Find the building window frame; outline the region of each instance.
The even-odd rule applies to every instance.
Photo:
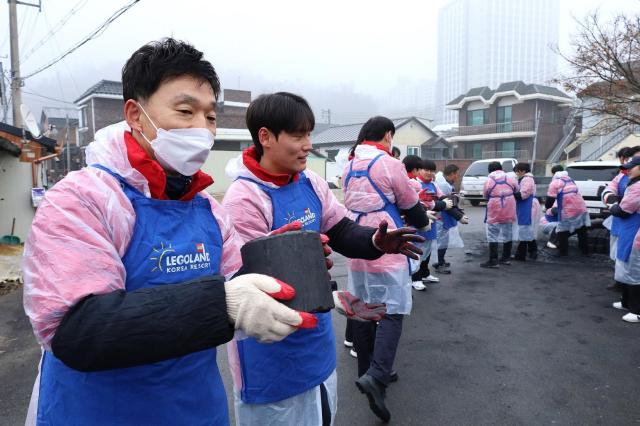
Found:
[[[497,107],[496,112],[496,117],[497,129],[498,133],[512,132],[512,105],[502,106]]]
[[[410,155],[421,156],[420,151],[420,147],[418,146],[407,146],[407,155]]]

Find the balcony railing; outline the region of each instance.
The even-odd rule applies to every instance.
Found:
[[[530,152],[527,150],[506,150],[502,151],[486,151],[482,152],[482,159],[501,158],[514,158],[518,160],[522,160],[522,161],[531,159]]]
[[[467,136],[502,133],[523,132],[531,132],[535,131],[535,120],[525,120],[523,121],[516,121],[504,123],[494,123],[482,125],[468,126],[461,126],[456,129],[451,136]]]

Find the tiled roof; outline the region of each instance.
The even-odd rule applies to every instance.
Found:
[[[513,81],[500,84],[497,89],[493,90],[486,86],[478,87],[470,89],[464,94],[460,95],[446,104],[449,106],[456,106],[464,102],[465,98],[479,97],[487,103],[491,103],[501,96],[500,93],[511,92],[516,92],[517,95],[524,96],[533,96],[538,95],[545,96],[551,96],[557,98],[563,98],[571,102],[571,97],[557,88],[538,84],[527,84],[521,81]]]
[[[101,81],[92,86],[77,99],[76,99],[75,103],[91,95],[101,95],[99,94],[108,95],[112,95],[123,96],[123,90],[122,83],[118,81],[105,80],[101,80]]]

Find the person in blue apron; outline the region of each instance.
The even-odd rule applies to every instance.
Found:
[[[622,198],[620,202],[612,205],[610,209],[612,215],[620,219],[620,232],[617,241],[615,272],[615,280],[622,284],[622,297],[620,301],[612,303],[614,308],[627,311],[622,318],[626,322],[636,323],[640,322],[640,184],[640,157],[634,157],[621,167],[628,172],[629,181]]]
[[[515,194],[518,190],[518,185],[514,178],[506,174],[502,169],[502,163],[495,161],[488,164],[489,174],[483,190],[484,197],[488,200],[486,208],[485,219],[487,240],[489,244],[489,260],[479,265],[485,268],[497,268],[499,264],[510,265],[512,244],[516,222],[516,203]],[[501,242],[503,249],[500,259],[498,251]]]
[[[536,186],[529,163],[517,163],[513,169],[518,179],[519,190],[514,194],[516,198],[516,208],[518,228],[518,238],[519,242],[514,256],[514,260],[525,261],[528,252],[530,259],[537,260],[537,253],[538,249],[536,240],[538,217],[540,206],[536,194]]]
[[[578,187],[561,165],[557,165],[552,168],[553,177],[548,189],[545,201],[545,208],[551,208],[555,203],[558,213],[558,224],[556,230],[559,256],[567,256],[569,249],[569,236],[573,233],[577,233],[579,248],[582,254],[589,255],[588,228],[591,224],[589,215],[583,198],[579,191]]]
[[[444,196],[443,201],[448,199],[453,201],[453,206],[438,213],[437,230],[437,261],[432,265],[438,274],[451,274],[450,264],[446,259],[446,253],[449,248],[464,248],[464,243],[460,234],[459,223],[468,224],[469,219],[459,207],[454,185],[459,178],[460,170],[456,164],[448,164],[441,173],[436,174],[435,181]]]
[[[295,94],[280,92],[260,96],[250,103],[245,121],[255,144],[227,164],[226,173],[233,182],[226,193],[223,202],[244,242],[266,235],[274,229],[296,221],[302,224],[302,229],[327,234],[330,247],[348,258],[376,259],[387,253],[420,251],[409,242],[423,240],[407,228],[387,232],[385,227],[362,227],[347,217],[347,210],[337,200],[323,179],[307,168],[307,158],[312,148],[310,137],[315,121],[312,111],[305,99]],[[227,348],[235,390],[236,421],[238,425],[292,425],[311,426],[332,424],[337,406],[337,387],[335,338],[330,313],[319,313],[318,327],[312,330],[300,330],[277,344],[265,345],[253,339],[237,336]],[[334,299],[338,311],[367,325],[382,318],[372,316],[369,308],[360,301],[358,310],[343,304],[354,303],[356,299],[349,292],[339,291]],[[292,262],[297,254],[292,253]]]
[[[601,198],[604,204],[609,206],[621,201],[623,195],[629,180],[626,170],[621,169],[614,179],[608,183],[602,192]],[[621,219],[612,215],[602,223],[610,232],[610,256],[612,260],[616,261],[616,255],[617,239],[619,235]],[[617,156],[622,166],[637,153],[640,152],[640,146],[634,147],[624,147],[617,152]]]
[[[436,169],[436,164],[430,160],[423,160],[419,157],[415,156],[407,156],[402,160],[408,173],[409,178],[418,183],[417,188],[421,202],[427,211],[438,212],[453,208],[453,201],[444,197],[442,192],[434,181],[434,177]],[[430,273],[429,264],[431,258],[431,254],[437,250],[437,226],[432,226],[430,230],[421,235],[426,239],[421,258],[418,267],[412,270],[412,286],[415,290],[422,291],[426,290],[425,282],[430,283],[436,283],[441,280]]]
[[[387,314],[378,324],[358,323],[354,329],[354,342],[358,358],[358,378],[355,385],[367,397],[370,409],[383,421],[389,421],[391,415],[385,403],[386,389],[393,380],[394,362],[402,330],[403,318],[411,312],[412,300],[409,262],[407,256],[400,254],[388,254],[374,260],[349,259],[348,264],[348,288],[357,296],[368,302],[385,303],[387,307]],[[415,190],[412,186],[403,164],[392,157],[390,153],[395,127],[392,121],[385,117],[378,116],[370,119],[362,126],[356,142],[351,151],[350,162],[345,168],[343,181],[345,204],[354,220],[366,226],[377,227],[382,225],[402,229],[405,223],[419,230],[428,231],[429,220]]]
[[[87,148],[88,167],[70,174],[49,191],[37,212],[25,249],[24,305],[44,352],[27,419],[28,425],[228,425],[227,399],[216,361],[216,347],[232,339],[234,328],[263,341],[280,341],[303,326],[303,316],[271,297],[291,298],[295,295],[292,288],[264,275],[248,274],[227,280],[240,268],[240,242],[222,207],[203,190],[214,181],[200,169],[209,154],[215,130],[215,102],[221,88],[213,66],[193,46],[169,38],[146,45],[133,54],[123,69],[124,113],[127,121],[100,130]]]

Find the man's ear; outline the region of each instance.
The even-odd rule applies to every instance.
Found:
[[[258,132],[258,137],[259,141],[263,148],[263,150],[270,148],[273,144],[275,140],[275,137],[274,137],[272,132],[270,131],[265,127],[261,127]]]
[[[124,109],[124,117],[127,123],[131,129],[142,133],[142,124],[140,120],[142,113],[138,104],[135,100],[130,99],[125,102]]]

